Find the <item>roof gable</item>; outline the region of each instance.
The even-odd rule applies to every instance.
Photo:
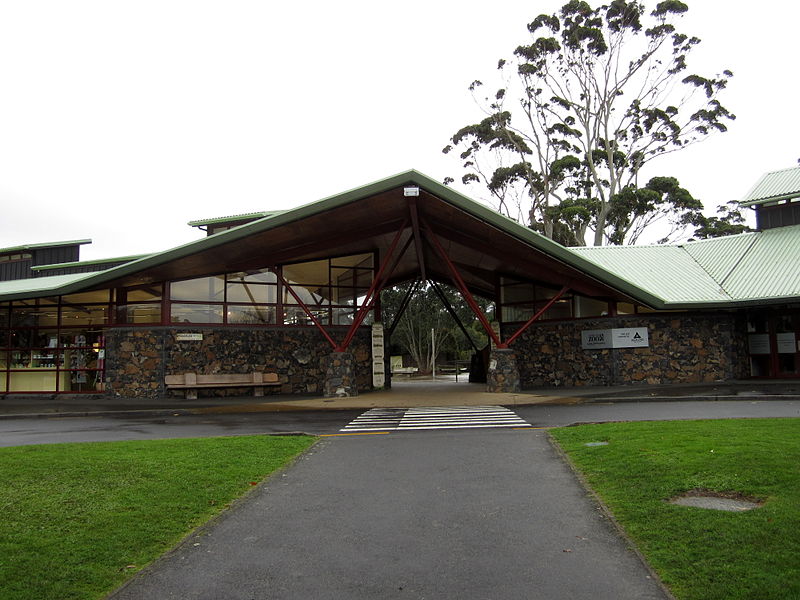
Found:
[[[782,200],[800,196],[800,167],[796,167],[767,173],[762,176],[739,203],[745,206],[751,206],[768,202]]]

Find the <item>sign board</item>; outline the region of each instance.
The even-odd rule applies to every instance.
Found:
[[[760,334],[750,334],[748,337],[748,343],[749,353],[752,355],[757,355],[770,354],[770,342],[768,333],[764,333]]]
[[[376,323],[372,325],[372,370],[373,386],[377,388],[382,388],[385,384],[385,374],[384,359],[385,355],[384,342],[384,332],[382,323]]]
[[[649,347],[649,337],[647,327],[636,327],[634,328],[617,328],[597,330],[587,330],[581,332],[582,338],[582,349],[627,348]]]
[[[779,353],[789,353],[794,354],[797,350],[797,346],[795,340],[795,332],[789,332],[785,333],[776,333],[777,351]]]
[[[203,333],[176,333],[176,341],[203,341]]]

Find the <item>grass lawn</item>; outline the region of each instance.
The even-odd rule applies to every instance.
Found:
[[[0,597],[4,600],[56,600],[101,598],[183,538],[187,533],[220,511],[266,476],[282,466],[314,442],[310,436],[250,436],[244,437],[26,446],[0,449]]]
[[[590,425],[550,430],[554,437],[616,517],[676,597],[683,600],[800,599],[800,419],[759,419],[653,422]],[[765,500],[763,507],[747,512],[733,513],[667,504],[665,500],[697,487],[723,492],[737,492]],[[607,446],[586,447],[585,442],[608,441]]]

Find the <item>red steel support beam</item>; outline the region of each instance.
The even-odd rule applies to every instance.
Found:
[[[303,301],[299,297],[292,287],[284,278],[279,268],[274,267],[270,270],[274,272],[283,285],[295,299],[307,315],[315,325],[323,334],[336,351],[337,345],[336,343]]]
[[[478,306],[468,289],[455,266],[449,258],[437,238],[429,224],[423,220],[431,243],[450,270],[453,281],[472,310],[483,326],[487,334],[494,342],[497,347],[501,349],[507,348],[507,344],[501,342],[496,332],[492,329],[491,325],[486,317]]]
[[[569,286],[565,285],[545,306],[536,313],[511,336],[507,339],[506,344],[509,345],[520,335],[534,322],[542,315],[571,288]]]
[[[353,338],[358,328],[361,324],[377,298],[377,294],[381,291],[384,280],[388,278],[396,267],[400,259],[410,244],[410,237],[402,251],[394,260],[388,274],[384,277],[388,264],[394,253],[405,229],[408,224],[407,218],[397,232],[387,253],[383,260],[378,272],[375,276],[362,305],[357,313],[343,342],[334,348],[334,352],[345,352]]]

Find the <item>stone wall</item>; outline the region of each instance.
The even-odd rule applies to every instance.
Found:
[[[205,374],[224,373],[277,372],[282,385],[278,388],[266,388],[266,393],[321,395],[326,367],[332,348],[316,328],[216,328],[204,327],[182,328],[171,326],[147,328],[111,328],[106,331],[106,392],[113,396],[138,397],[156,397],[168,394],[164,387],[164,375],[194,372]],[[355,356],[357,385],[360,392],[371,389],[372,375],[370,327],[363,327],[355,336],[348,350]],[[233,388],[228,390],[200,390],[200,395],[250,394],[252,390]],[[176,341],[178,332],[203,333],[202,341]],[[333,328],[333,339],[343,338],[347,328]]]
[[[663,313],[541,323],[533,325],[513,343],[523,389],[556,386],[595,386],[710,382],[748,377],[748,368],[744,318],[734,313]],[[637,348],[584,350],[581,346],[581,331],[625,327],[648,327],[649,348]],[[513,324],[503,327],[504,338],[509,336],[517,329]]]

